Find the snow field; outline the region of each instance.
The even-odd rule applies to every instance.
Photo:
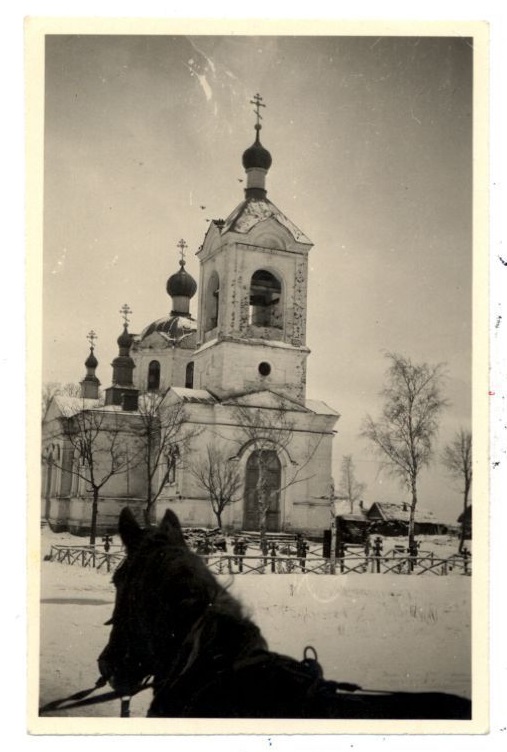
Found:
[[[470,578],[462,576],[420,576],[355,574],[349,575],[254,574],[217,577],[242,603],[246,611],[260,627],[271,649],[301,659],[306,645],[315,647],[327,678],[356,683],[366,689],[421,691],[437,689],[471,697],[471,671]],[[96,660],[107,641],[110,628],[103,625],[111,616],[114,600],[114,588],[108,573],[54,562],[42,562],[41,587],[40,704],[94,685],[98,675]],[[119,715],[119,703],[112,702],[74,710],[60,711],[53,715],[114,717]],[[134,718],[144,716],[150,701],[149,690],[132,699],[131,713]]]

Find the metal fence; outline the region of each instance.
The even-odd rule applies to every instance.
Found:
[[[292,555],[238,555],[219,552],[200,556],[214,574],[290,574],[294,573],[333,574],[382,574],[429,575],[444,576],[453,574],[470,576],[472,572],[471,554],[456,554],[447,558],[438,557],[431,553],[414,556],[392,551],[382,555],[368,555],[360,552],[354,553],[349,552],[333,561],[310,552],[305,558]],[[107,552],[91,545],[84,546],[52,545],[48,560],[110,572],[120,564],[125,555],[121,547],[113,547]]]
[[[52,545],[49,556],[49,560],[84,567],[94,568],[97,570],[103,570],[109,573],[119,565],[125,556],[123,549],[119,547],[115,550],[101,550],[92,545],[82,546]]]

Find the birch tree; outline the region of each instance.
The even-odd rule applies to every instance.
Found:
[[[362,435],[371,442],[375,451],[381,458],[385,467],[409,490],[411,497],[408,532],[408,547],[414,549],[415,539],[415,513],[418,501],[418,491],[417,484],[420,473],[424,468],[429,466],[433,456],[433,445],[439,426],[439,418],[447,402],[443,395],[443,369],[441,364],[431,365],[426,363],[414,364],[408,357],[391,353],[387,355],[390,363],[386,376],[386,385],[381,393],[384,403],[380,417],[376,421],[368,415],[363,424]]]

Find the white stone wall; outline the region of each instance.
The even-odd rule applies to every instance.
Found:
[[[300,348],[295,348],[265,341],[218,340],[195,352],[194,358],[195,366],[194,388],[207,389],[222,396],[227,394],[266,389],[285,395],[300,402],[304,401],[306,381],[306,360],[309,350]],[[271,369],[269,376],[262,376],[258,369],[261,362],[269,364]]]
[[[141,349],[132,352],[132,356],[136,365],[133,378],[135,387],[142,391],[146,391],[148,382],[148,378],[149,366],[152,361],[158,361],[160,364],[160,390],[163,391],[172,386],[185,386],[186,365],[193,360],[193,350],[176,347],[163,347],[165,348]]]
[[[282,466],[282,488],[280,502],[280,518],[282,531],[303,530],[320,534],[329,524],[330,514],[328,501],[319,497],[329,495],[333,431],[336,415],[325,416],[304,412],[289,412],[286,418],[293,426],[290,444],[284,449],[279,449],[278,455]],[[238,422],[238,413],[234,408],[219,404],[214,405],[188,405],[189,417],[204,429],[194,440],[190,456],[183,457],[176,475],[176,483],[165,488],[157,505],[157,518],[161,518],[166,508],[171,508],[179,517],[183,525],[194,526],[216,526],[216,520],[205,492],[188,470],[188,465],[206,456],[206,448],[208,444],[223,446],[230,458],[237,456],[237,466],[244,482],[244,474],[250,448],[246,447],[247,437]],[[243,529],[243,501],[241,500],[227,507],[222,519],[223,526],[234,529]]]

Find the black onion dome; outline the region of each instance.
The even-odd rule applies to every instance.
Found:
[[[90,349],[90,354],[86,360],[84,365],[88,368],[96,369],[98,365],[98,361],[93,352],[93,348]]]
[[[193,277],[184,269],[184,262],[180,261],[180,270],[169,277],[166,287],[168,293],[172,298],[177,297],[183,297],[192,298],[195,294],[197,290],[197,284]]]
[[[122,349],[129,349],[131,345],[132,341],[132,335],[128,331],[127,326],[125,323],[123,333],[118,337],[117,342],[118,346]]]
[[[242,158],[242,163],[245,170],[252,168],[261,168],[267,170],[271,167],[272,161],[272,157],[268,150],[264,148],[260,142],[258,132],[256,139],[253,145],[244,152]]]

